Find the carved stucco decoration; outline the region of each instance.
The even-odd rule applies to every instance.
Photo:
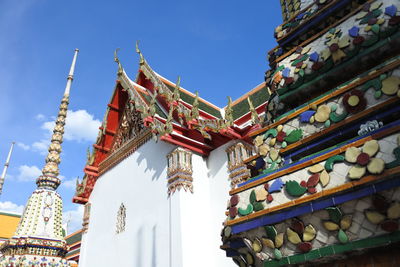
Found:
[[[124,144],[128,141],[132,139],[137,137],[144,129],[143,121],[140,115],[140,113],[136,112],[135,105],[128,102],[123,112],[121,120],[120,126],[117,132],[114,140],[114,144],[111,150],[112,153],[117,150]]]

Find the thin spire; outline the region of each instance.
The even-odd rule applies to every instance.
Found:
[[[55,189],[59,186],[61,182],[58,177],[59,173],[59,165],[61,161],[60,156],[61,150],[61,145],[63,141],[64,127],[68,109],[70,89],[72,83],[77,55],[79,51],[77,48],[75,51],[70,70],[67,78],[67,82],[63,98],[62,99],[52,136],[50,145],[48,150],[48,154],[46,158],[46,163],[42,171],[42,175],[35,181],[39,188]]]
[[[1,195],[4,182],[8,167],[9,167],[9,164],[11,156],[15,142],[12,142],[11,147],[8,154],[1,177],[0,178],[0,195]]]
[[[76,58],[77,60],[77,55],[79,51],[79,49],[75,49],[75,51],[72,63],[70,69],[69,74],[67,78],[67,82],[65,90],[64,95],[69,95],[72,82],[75,68]]]

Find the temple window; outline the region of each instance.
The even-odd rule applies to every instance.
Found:
[[[178,189],[179,191],[182,187],[186,191],[188,190],[193,193],[193,183],[192,185],[193,180],[192,175],[193,171],[192,166],[192,152],[189,151],[180,147],[177,147],[167,155],[168,169],[167,168],[168,191],[168,195],[172,194]]]
[[[123,203],[121,203],[121,204],[118,211],[117,216],[116,230],[116,234],[118,234],[125,231],[126,219],[126,209]]]

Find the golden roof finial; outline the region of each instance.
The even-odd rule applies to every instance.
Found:
[[[252,101],[251,100],[249,95],[247,98],[247,99],[249,106],[249,110],[251,113],[251,119],[253,124],[258,124],[262,122],[260,120],[257,112],[253,105]]]
[[[120,75],[122,74],[122,71],[123,69],[118,57],[118,52],[120,49],[121,48],[116,48],[116,50],[114,52],[114,60],[118,65],[118,69],[117,74]]]
[[[171,100],[175,101],[178,101],[180,98],[180,83],[181,79],[179,75],[178,77],[175,88],[174,89],[172,98],[174,98]]]
[[[230,96],[228,96],[228,104],[225,109],[225,111],[224,118],[226,122],[226,126],[230,127],[231,126],[233,125],[233,115],[232,104],[232,100]]]
[[[136,53],[138,53],[140,57],[140,64],[143,64],[144,63],[144,59],[143,55],[140,50],[139,47],[139,42],[137,39],[136,44]]]
[[[197,90],[195,93],[196,94],[192,105],[191,114],[191,119],[197,119],[199,116],[199,94]]]

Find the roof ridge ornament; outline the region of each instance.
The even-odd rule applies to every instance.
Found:
[[[172,93],[169,88],[165,85],[158,75],[154,72],[145,59],[142,53],[139,48],[139,41],[137,41],[136,44],[136,51],[139,55],[140,56],[140,60],[139,65],[140,65],[140,69],[146,77],[150,79],[154,86],[154,90],[161,96],[166,97],[164,98],[171,99],[172,97]]]
[[[91,151],[90,146],[88,146],[86,155],[87,157],[87,163],[85,164],[89,165],[92,165],[94,161],[94,151]]]
[[[195,93],[195,97],[192,105],[191,115],[191,119],[196,119],[200,116],[199,111],[199,93],[196,89]]]
[[[136,53],[138,53],[140,57],[140,65],[144,64],[145,62],[145,61],[144,57],[139,48],[139,40],[137,40],[136,43]]]
[[[118,52],[120,49],[121,48],[116,48],[114,52],[114,63],[115,61],[118,65],[118,69],[117,74],[119,76],[121,76],[123,72],[123,68],[118,57]]]
[[[180,84],[181,78],[182,77],[178,76],[172,96],[172,100],[175,102],[177,102],[180,98]]]
[[[228,96],[228,103],[225,109],[224,117],[226,125],[226,127],[229,127],[233,125],[233,121],[234,121],[233,117],[232,100],[230,96]]]
[[[247,99],[249,105],[249,109],[251,113],[251,119],[253,124],[260,124],[261,122],[261,121],[257,112],[250,98],[250,96],[248,96]]]

